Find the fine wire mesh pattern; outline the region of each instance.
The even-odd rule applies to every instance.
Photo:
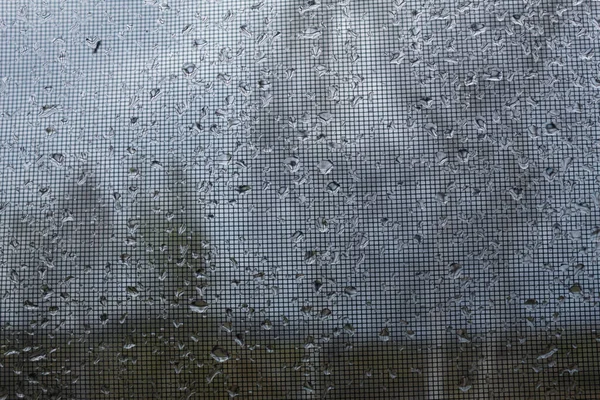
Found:
[[[600,2],[593,0],[424,1],[406,0],[171,0],[40,0],[3,2],[0,14],[0,399],[600,399],[600,264],[600,134],[598,127],[600,91]]]

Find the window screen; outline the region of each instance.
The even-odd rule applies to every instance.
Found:
[[[195,0],[4,1],[0,10],[0,399],[594,399],[600,397],[600,310],[600,194],[599,71],[600,3],[592,0],[456,1],[416,0]]]

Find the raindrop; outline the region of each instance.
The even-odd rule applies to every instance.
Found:
[[[284,163],[290,172],[296,172],[298,171],[300,167],[300,163],[298,158],[294,157],[288,157],[284,159]]]
[[[549,167],[545,169],[544,174],[545,179],[549,182],[551,182],[555,177],[557,172],[554,168],[550,167]]]
[[[332,314],[332,312],[329,308],[325,308],[321,310],[320,314],[320,318],[323,320],[325,320],[331,318]]]
[[[525,306],[529,307],[533,307],[538,305],[538,301],[536,299],[530,298],[531,299],[527,299],[524,303]]]
[[[152,100],[156,99],[160,94],[161,93],[161,89],[159,88],[155,88],[150,91],[150,96]]]
[[[133,348],[137,346],[136,345],[132,339],[133,338],[128,338],[125,343],[124,342],[123,348],[128,350]]]
[[[339,190],[340,186],[337,182],[333,181],[329,183],[328,183],[326,188],[328,192],[332,193],[333,194],[337,193]]]
[[[333,168],[333,165],[331,161],[327,160],[321,160],[317,165],[317,167],[322,174],[325,175],[329,174]]]
[[[263,91],[265,91],[271,88],[271,83],[267,80],[262,79],[258,81],[258,88]]]
[[[436,138],[438,137],[438,128],[435,124],[431,123],[427,123],[424,125],[424,129],[431,137]]]
[[[35,362],[40,361],[46,358],[46,354],[44,353],[39,353],[31,356],[29,360],[32,362]]]
[[[523,189],[519,187],[513,187],[508,190],[509,193],[515,201],[518,201],[522,199],[523,195]]]
[[[472,384],[470,383],[469,379],[465,378],[463,378],[460,385],[458,387],[461,392],[467,392],[472,388]]]
[[[210,354],[212,358],[216,361],[221,363],[225,362],[230,359],[230,355],[226,350],[219,346],[214,346],[211,351]]]
[[[386,342],[390,340],[390,332],[388,328],[386,327],[384,327],[379,333],[379,339],[384,342]]]
[[[468,162],[470,157],[470,153],[469,150],[462,148],[464,149],[460,149],[457,154],[457,157],[459,161],[464,163]]]
[[[39,306],[28,300],[25,300],[23,306],[24,304],[24,308],[29,311],[33,311],[38,310]]]
[[[182,69],[185,75],[189,76],[193,74],[196,70],[196,65],[193,63],[187,63],[183,65]]]
[[[328,124],[332,121],[333,117],[333,116],[331,113],[327,112],[323,112],[318,115],[319,122],[326,124]]]
[[[463,269],[462,265],[461,265],[457,263],[451,263],[449,267],[449,274],[452,279],[457,279],[461,277]]]
[[[448,154],[442,151],[439,151],[436,155],[435,161],[438,166],[441,166],[447,163],[448,159]]]
[[[64,155],[60,153],[55,153],[51,155],[51,160],[57,165],[62,165],[65,159]]]
[[[308,0],[305,5],[299,7],[298,11],[301,15],[308,12],[317,10],[321,5],[321,1],[319,0]]]
[[[304,39],[314,40],[320,38],[322,35],[322,31],[316,28],[311,28],[304,29],[298,36],[299,38]]]
[[[244,333],[237,333],[234,338],[234,342],[241,347],[244,347],[245,345],[245,337]]]
[[[582,290],[581,286],[577,283],[575,283],[569,288],[569,292],[572,294],[581,294]]]
[[[538,362],[540,360],[544,360],[549,358],[557,352],[558,352],[558,348],[556,347],[554,347],[552,348],[546,352],[538,356],[537,358]]]
[[[252,187],[249,185],[239,185],[237,189],[238,193],[243,194],[248,192],[252,190]]]
[[[309,394],[313,394],[315,391],[313,385],[309,382],[308,381],[303,384],[302,388],[305,392]]]
[[[462,329],[458,329],[456,332],[458,339],[459,343],[470,343],[471,341],[467,335],[467,333],[466,331]]]
[[[193,302],[189,305],[189,308],[192,312],[197,313],[205,313],[209,306],[209,303],[208,303],[202,299],[200,299]]]
[[[486,30],[486,25],[480,22],[473,22],[475,23],[471,24],[470,29],[472,33],[473,36],[477,36],[485,32]]]
[[[225,153],[226,154],[221,154],[215,158],[215,162],[218,166],[219,165],[225,166],[230,164],[232,159],[232,158],[231,154]]]
[[[487,124],[485,120],[481,117],[476,117],[474,123],[474,128],[480,132],[485,132],[487,129]]]
[[[351,324],[348,323],[344,325],[343,330],[348,334],[351,336],[352,336],[355,334],[356,330],[356,328]]]
[[[545,134],[550,136],[555,135],[560,131],[558,126],[555,124],[551,122],[545,126],[545,131],[544,129]]]
[[[325,284],[319,279],[318,279],[313,282],[314,291],[317,292],[319,292],[323,286]]]
[[[261,325],[261,328],[265,330],[271,330],[273,328],[273,324],[272,323],[269,319],[265,319]]]

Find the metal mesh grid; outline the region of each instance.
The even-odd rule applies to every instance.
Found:
[[[596,55],[600,30],[598,1],[330,1],[149,1],[49,1],[10,2],[0,6],[0,233],[0,399],[216,399],[232,397],[266,399],[534,399],[590,399],[599,397],[598,245],[600,241],[597,102],[600,85]]]

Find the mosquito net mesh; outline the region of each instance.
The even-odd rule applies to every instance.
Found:
[[[454,1],[424,0],[195,0],[4,1],[0,11],[0,399],[513,399],[591,399],[600,397],[600,310],[600,189],[599,74],[600,3],[592,0]]]

